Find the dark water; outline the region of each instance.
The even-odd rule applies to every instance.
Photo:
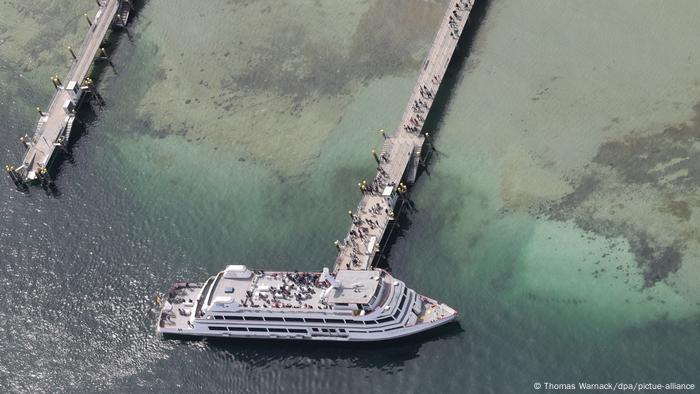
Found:
[[[693,52],[691,16],[700,13],[695,2],[678,3],[675,10],[657,11],[655,3],[640,3],[628,14],[629,2],[607,2],[599,4],[480,2],[432,122],[438,151],[412,191],[415,209],[402,217],[403,232],[394,243],[388,263],[393,273],[418,291],[454,306],[461,312],[459,323],[397,342],[353,345],[234,341],[183,341],[159,339],[155,334],[154,296],[175,280],[204,278],[231,262],[267,269],[318,270],[334,263],[333,241],[347,231],[347,211],[359,198],[354,183],[373,174],[370,149],[382,143],[378,128],[391,129],[397,121],[444,7],[443,2],[170,2],[153,0],[140,5],[129,31],[112,35],[109,44],[116,70],[100,65],[95,71],[107,106],[82,108],[83,130],[57,175],[55,191],[47,194],[38,187],[21,194],[7,181],[0,189],[0,297],[0,387],[9,392],[196,392],[428,392],[519,393],[532,391],[533,383],[619,382],[700,383],[700,296],[697,290],[697,215],[692,197],[697,185],[663,189],[664,195],[689,202],[690,220],[668,224],[673,215],[646,208],[657,192],[630,184],[623,190],[598,189],[588,202],[601,209],[594,215],[585,203],[546,205],[552,201],[576,201],[576,179],[590,172],[595,149],[604,141],[684,123],[693,128],[693,105],[700,101],[697,51]],[[35,127],[34,107],[51,96],[47,75],[67,68],[62,46],[83,33],[82,13],[94,9],[93,1],[13,3],[0,6],[10,20],[2,22],[0,52],[2,163],[18,162],[23,148],[14,140]],[[683,256],[681,267],[649,287],[635,246],[635,229],[645,227],[653,245],[676,244]],[[656,64],[610,71],[592,82],[582,69],[604,68],[613,61],[639,63],[648,49],[664,50]],[[659,36],[640,48],[633,33],[643,26]],[[66,31],[59,44],[40,44],[40,34]],[[651,86],[666,100],[646,101],[638,92]],[[601,231],[599,222],[613,221],[629,231]],[[628,45],[618,59],[619,48],[598,38],[598,34]],[[647,72],[659,66],[675,70],[671,76]],[[607,14],[593,31],[586,17],[595,18]],[[629,196],[622,208],[616,198],[620,193]],[[613,205],[618,215],[605,219]]]

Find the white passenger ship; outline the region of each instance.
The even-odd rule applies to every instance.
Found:
[[[321,273],[252,271],[241,265],[231,265],[203,283],[180,282],[173,285],[164,299],[157,326],[157,332],[168,335],[210,336],[215,337],[296,339],[301,340],[366,341],[386,340],[410,335],[442,325],[455,319],[458,313],[450,307],[418,294],[383,270],[358,271],[342,270],[333,276],[326,268]]]

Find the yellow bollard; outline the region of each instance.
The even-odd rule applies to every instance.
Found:
[[[44,114],[41,108],[42,107],[36,107],[37,112],[41,115],[39,116],[44,116]]]

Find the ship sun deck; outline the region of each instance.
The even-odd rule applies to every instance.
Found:
[[[376,293],[380,283],[381,276],[378,272],[366,271],[342,271],[334,278],[321,273],[291,272],[269,272],[257,271],[248,278],[230,278],[220,272],[215,278],[211,295],[205,300],[204,305],[211,305],[221,302],[225,303],[234,302],[246,309],[256,308],[265,309],[283,309],[302,310],[306,311],[336,309],[336,306],[346,306],[350,304],[366,304]]]

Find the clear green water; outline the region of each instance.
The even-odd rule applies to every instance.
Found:
[[[372,175],[371,149],[381,146],[380,128],[392,129],[398,120],[445,5],[441,1],[205,2],[151,0],[141,5],[128,33],[115,34],[109,43],[116,71],[104,67],[98,76],[107,107],[83,111],[85,130],[60,168],[55,198],[36,188],[26,195],[15,191],[9,181],[0,190],[0,281],[5,308],[0,308],[0,384],[9,391],[112,391],[357,392],[529,392],[534,382],[637,381],[700,383],[700,330],[698,181],[700,61],[697,2],[528,2],[502,1],[480,2],[432,122],[437,153],[411,193],[418,210],[404,217],[404,231],[392,246],[389,264],[394,274],[419,291],[455,306],[461,313],[459,324],[399,342],[361,346],[214,341],[163,341],[154,335],[154,295],[176,280],[201,278],[232,262],[274,269],[319,269],[334,262],[333,242],[347,231],[347,210],[357,202],[356,181]],[[17,162],[22,152],[15,139],[34,127],[34,106],[45,105],[52,91],[47,77],[68,68],[65,46],[78,42],[85,25],[79,15],[94,8],[94,1],[62,1],[1,4],[0,63],[2,162]]]

